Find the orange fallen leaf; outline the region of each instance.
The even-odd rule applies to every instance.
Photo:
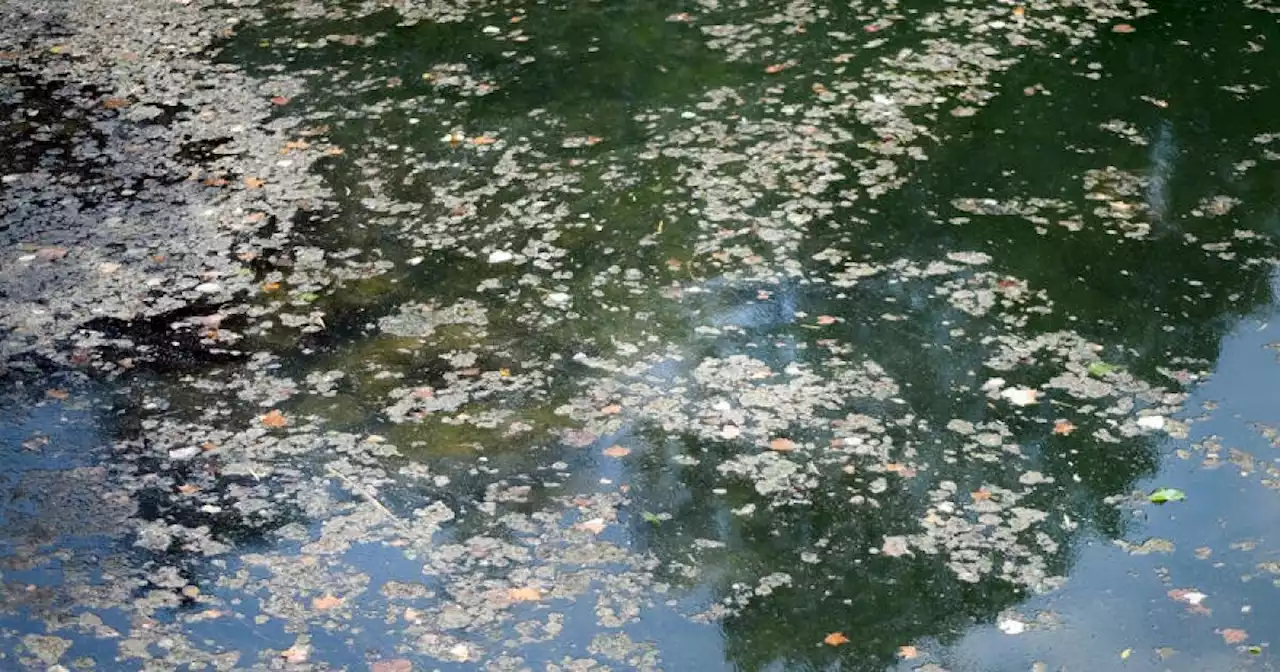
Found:
[[[287,154],[291,151],[300,151],[308,149],[310,147],[310,143],[302,139],[294,141],[287,141],[281,151],[280,154]]]
[[[264,426],[271,428],[282,428],[288,425],[288,420],[278,409],[274,409],[261,417],[261,421]]]
[[[51,399],[64,400],[68,398],[70,394],[65,390],[56,388],[46,389],[46,397]]]
[[[1137,30],[1131,25],[1126,23],[1116,24],[1116,25],[1112,27],[1112,32],[1119,33],[1132,33]]]
[[[834,317],[829,315],[822,315],[817,318],[817,324],[824,326],[833,324],[838,320]]]
[[[1025,14],[1025,9],[1019,6],[1014,8],[1013,12],[1014,16],[1021,17]]]
[[[618,414],[622,411],[622,407],[617,404],[611,404],[602,408],[600,412],[604,415],[614,415]]]
[[[493,144],[497,142],[496,138],[484,135],[476,136],[477,137],[472,138],[472,143],[476,145],[488,145]]]
[[[508,591],[507,595],[510,600],[518,602],[531,601],[538,601],[542,599],[542,594],[538,589],[530,587],[513,588]]]
[[[1237,644],[1248,640],[1248,632],[1242,629],[1230,628],[1226,628],[1218,631],[1226,644]]]
[[[992,493],[984,488],[978,490],[971,493],[971,497],[976,501],[983,501],[991,499]]]
[[[344,154],[345,150],[339,147],[331,147],[326,150],[326,153],[331,156],[338,156]]]
[[[287,104],[290,102],[290,98],[283,96],[275,96],[270,99],[271,103],[278,106],[282,106]]]
[[[916,471],[907,465],[899,463],[888,463],[883,467],[886,472],[897,473],[907,478],[915,477]]]
[[[604,455],[608,457],[619,458],[627,456],[631,452],[630,449],[622,446],[612,446],[602,451]]]
[[[898,652],[898,656],[903,659],[908,660],[913,659],[919,656],[919,653],[916,647],[909,645],[904,645],[899,647]]]
[[[126,99],[118,97],[110,97],[104,100],[103,105],[106,109],[112,109],[112,110],[124,108],[129,104]]]
[[[259,178],[250,176],[244,179],[244,183],[247,189],[257,189],[262,187],[265,185],[265,181]]]
[[[588,147],[599,143],[603,141],[603,138],[599,136],[592,136],[590,135],[585,138],[585,143]]]
[[[331,595],[327,594],[313,599],[311,603],[312,607],[317,610],[328,610],[343,605],[344,599]]]
[[[189,483],[185,483],[178,487],[178,491],[183,494],[193,494],[198,492],[202,489],[197,485]]]
[[[781,63],[779,64],[773,64],[766,67],[764,71],[768,74],[775,74],[780,72],[784,70],[790,66],[786,63]]]
[[[795,450],[795,442],[789,439],[780,437],[770,441],[769,448],[774,451],[781,452],[790,452]]]
[[[280,282],[276,282],[267,282],[262,285],[262,291],[269,293],[278,291],[281,287]]]
[[[305,645],[295,645],[281,652],[281,656],[287,663],[303,663],[307,661],[309,656],[309,647]]]
[[[399,659],[381,660],[374,662],[370,666],[370,672],[412,672],[413,668],[412,662],[408,659],[398,658]]]
[[[1076,428],[1074,424],[1067,420],[1058,420],[1055,424],[1053,430],[1053,435],[1067,436],[1074,432]]]
[[[592,533],[598,535],[605,529],[606,523],[603,518],[594,518],[589,520],[581,522],[575,525],[575,529]]]
[[[845,644],[850,641],[843,633],[837,632],[832,632],[822,639],[824,643],[830,646],[837,646]]]

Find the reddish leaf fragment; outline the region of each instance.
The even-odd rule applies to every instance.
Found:
[[[1136,29],[1131,25],[1126,23],[1122,23],[1112,26],[1112,32],[1126,34],[1135,32]]]
[[[412,662],[407,659],[399,658],[398,659],[380,660],[375,662],[370,665],[370,672],[412,672],[413,668]]]
[[[1242,629],[1230,628],[1225,628],[1217,631],[1222,637],[1225,643],[1230,645],[1242,643],[1248,639],[1248,632]]]
[[[770,441],[769,448],[774,451],[781,452],[789,452],[794,451],[796,446],[795,442],[787,438],[779,437]]]
[[[915,646],[907,645],[899,646],[898,653],[899,657],[905,660],[910,660],[919,656],[919,651]]]
[[[104,100],[103,105],[106,109],[117,110],[128,106],[128,100],[120,97],[110,97]]]
[[[622,446],[612,446],[601,451],[606,457],[619,458],[624,457],[630,454],[630,449]]]
[[[830,325],[836,323],[837,318],[829,315],[822,315],[817,318],[817,324],[824,326]]]
[[[283,96],[275,96],[270,99],[271,103],[277,106],[281,106],[286,105],[290,102],[290,98]]]
[[[1053,435],[1067,436],[1074,432],[1076,428],[1074,424],[1067,420],[1059,420],[1055,422],[1053,430]]]
[[[261,423],[268,428],[282,428],[288,425],[288,419],[278,409],[274,409],[261,417]]]
[[[507,596],[511,601],[519,602],[528,601],[538,601],[542,599],[542,593],[537,588],[527,587],[521,588],[513,588],[508,591]]]
[[[824,637],[823,641],[826,645],[833,646],[838,646],[846,644],[850,641],[843,633],[837,632],[832,632]]]
[[[335,608],[343,604],[344,600],[342,598],[327,594],[313,599],[311,604],[314,609],[323,611]]]

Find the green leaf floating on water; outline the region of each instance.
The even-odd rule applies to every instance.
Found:
[[[643,511],[641,514],[643,519],[647,522],[656,525],[660,525],[662,522],[662,518],[658,515],[648,511]]]
[[[1088,374],[1095,377],[1102,377],[1110,373],[1118,371],[1121,367],[1101,361],[1090,363],[1087,369]]]
[[[1159,488],[1151,493],[1148,497],[1149,501],[1156,504],[1161,504],[1174,501],[1183,501],[1186,497],[1184,492],[1180,490],[1172,488]]]
[[[319,297],[317,293],[307,292],[297,295],[297,299],[304,302],[309,303],[316,301]]]

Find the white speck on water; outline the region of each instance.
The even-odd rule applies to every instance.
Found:
[[[1026,624],[1015,619],[1007,618],[998,622],[998,628],[1007,635],[1017,635],[1026,632]]]
[[[1144,416],[1137,419],[1136,424],[1143,429],[1156,430],[1164,429],[1165,421],[1165,417],[1158,415],[1153,415],[1149,416]]]

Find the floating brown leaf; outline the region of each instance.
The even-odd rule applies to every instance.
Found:
[[[899,463],[888,463],[884,465],[884,470],[887,472],[900,474],[903,478],[910,478],[916,476],[916,470],[907,465]]]
[[[847,643],[850,641],[842,632],[832,632],[824,637],[823,642],[830,646],[839,646]]]
[[[282,428],[288,425],[288,419],[278,409],[274,409],[261,417],[261,421],[264,426],[271,428]]]
[[[602,518],[595,518],[578,523],[574,527],[579,530],[588,532],[599,535],[606,527],[606,521]]]
[[[769,448],[774,451],[781,452],[790,452],[795,450],[796,444],[791,439],[780,437],[770,441]]]
[[[1074,424],[1067,420],[1058,420],[1055,424],[1053,430],[1053,435],[1067,436],[1074,432],[1076,428]]]
[[[916,647],[909,645],[904,645],[899,647],[898,652],[899,657],[905,660],[910,660],[919,656],[919,653]]]
[[[267,282],[262,285],[262,291],[269,293],[279,291],[282,285],[278,282]]]
[[[110,97],[104,100],[103,105],[106,109],[112,109],[112,110],[124,108],[129,104],[126,99],[118,97]]]
[[[602,451],[604,456],[618,458],[624,457],[630,454],[630,449],[622,446],[612,446]]]
[[[1122,23],[1112,26],[1112,32],[1126,34],[1135,32],[1136,29],[1131,25],[1126,23]]]
[[[1236,644],[1244,642],[1248,639],[1248,632],[1242,629],[1228,628],[1217,630],[1226,644]]]
[[[817,318],[817,324],[824,326],[833,324],[838,320],[834,317],[829,315],[822,315]]]
[[[257,177],[250,176],[244,179],[244,184],[247,189],[259,189],[265,185],[265,181]]]
[[[335,608],[342,605],[344,601],[342,598],[327,594],[326,595],[312,599],[311,605],[314,609],[323,611]]]
[[[58,400],[64,400],[68,398],[69,394],[66,390],[55,388],[51,388],[46,390],[45,394],[47,398]]]
[[[412,662],[407,659],[399,658],[398,659],[382,660],[374,662],[370,665],[370,672],[412,672],[413,668]]]
[[[542,599],[542,594],[538,589],[530,587],[525,587],[521,588],[513,588],[508,591],[507,595],[509,599],[516,602],[533,601],[538,601]]]

